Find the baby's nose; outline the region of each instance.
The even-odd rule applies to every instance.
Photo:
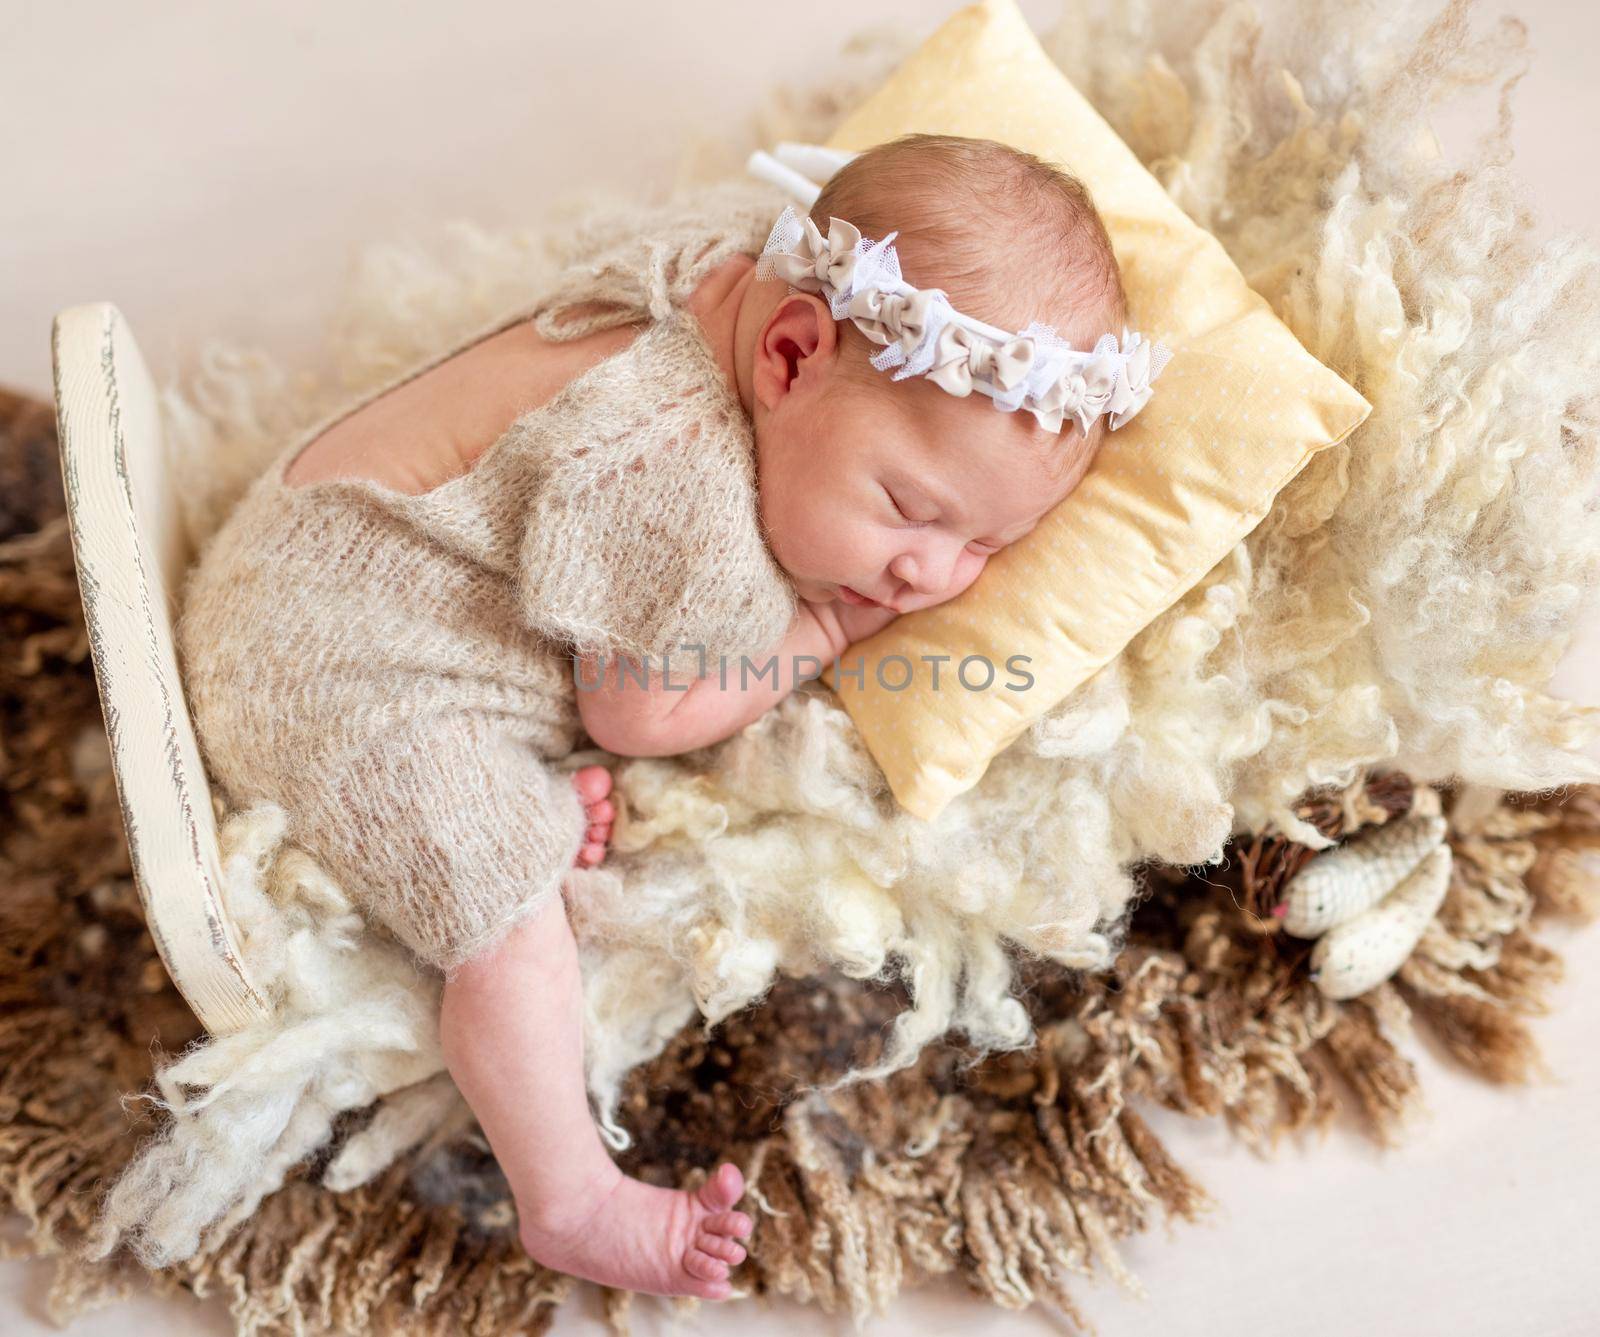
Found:
[[[953,563],[942,563],[932,553],[919,556],[902,555],[890,562],[889,569],[891,575],[905,582],[917,595],[930,595],[939,593],[949,584],[953,573]]]
[[[919,564],[908,557],[902,556],[894,559],[890,562],[888,569],[890,576],[895,580],[902,582],[917,593],[925,592],[919,583]]]

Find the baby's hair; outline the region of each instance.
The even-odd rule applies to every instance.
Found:
[[[1105,332],[1120,336],[1127,319],[1126,297],[1109,235],[1085,185],[1070,173],[1034,155],[990,139],[913,132],[864,150],[828,179],[809,214],[825,237],[830,215],[845,219],[874,241],[897,231],[893,244],[908,284],[942,289],[960,312],[1004,329],[1019,331],[1032,319],[1049,324],[1075,348],[1088,349]],[[847,320],[841,323],[844,372],[861,384],[889,382],[893,373],[872,368],[867,358],[881,350]],[[1107,429],[1103,414],[1093,425],[1086,443],[1078,426],[1069,420],[1056,440],[1073,445],[1052,452],[1060,460],[1059,475],[1085,470]]]

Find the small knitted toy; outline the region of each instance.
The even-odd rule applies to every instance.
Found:
[[[1389,979],[1409,957],[1441,905],[1449,884],[1452,851],[1445,841],[1447,823],[1437,809],[1437,793],[1429,788],[1418,802],[1423,810],[1366,831],[1310,859],[1287,885],[1283,901],[1274,912],[1283,919],[1283,929],[1292,936],[1317,940],[1311,960],[1311,978],[1325,995],[1336,1000],[1357,997]]]

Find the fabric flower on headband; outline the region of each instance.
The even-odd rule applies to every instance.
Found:
[[[1074,350],[1051,326],[1034,321],[1016,335],[961,314],[940,288],[917,288],[904,282],[892,243],[897,231],[874,243],[846,220],[831,216],[826,238],[810,216],[801,217],[787,204],[774,226],[757,264],[757,278],[780,278],[800,290],[827,296],[834,319],[849,319],[884,350],[870,360],[877,370],[895,369],[893,380],[923,374],[953,395],[964,397],[976,390],[989,396],[998,411],[1030,410],[1046,430],[1057,433],[1069,417],[1086,433],[1101,414],[1110,414],[1110,429],[1116,430],[1138,413],[1151,398],[1153,384],[1172,352],[1124,328],[1120,339],[1107,332],[1090,351]]]

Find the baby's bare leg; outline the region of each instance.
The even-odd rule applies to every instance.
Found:
[[[732,1209],[744,1190],[738,1167],[724,1162],[700,1189],[690,1192],[657,1188],[624,1176],[610,1158],[591,1117],[583,1073],[581,980],[576,946],[561,899],[555,899],[511,931],[494,949],[470,961],[445,986],[440,1026],[445,1061],[507,1176],[518,1210],[521,1244],[538,1262],[576,1276],[641,1292],[719,1299],[731,1294],[727,1271],[746,1256],[736,1237],[750,1234],[750,1217]]]

